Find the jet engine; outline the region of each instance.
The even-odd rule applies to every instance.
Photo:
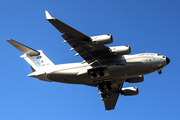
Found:
[[[127,88],[122,88],[121,93],[121,95],[127,96],[131,96],[136,95],[140,92],[139,91],[137,87],[125,87]]]
[[[137,83],[145,81],[144,80],[144,79],[143,75],[139,75],[139,76],[132,77],[127,79],[125,82],[132,83]]]
[[[109,47],[110,52],[115,55],[126,55],[131,53],[131,47],[127,45],[125,46],[121,46]]]
[[[113,38],[112,35],[108,34],[106,35],[102,35],[89,37],[91,38],[93,43],[96,44],[109,44],[113,42]]]

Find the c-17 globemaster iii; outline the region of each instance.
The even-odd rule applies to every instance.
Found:
[[[160,75],[162,68],[169,64],[170,60],[169,58],[160,54],[152,53],[145,53],[141,54],[129,55],[131,53],[131,49],[129,45],[123,46],[106,47],[105,44],[109,44],[113,42],[113,38],[111,34],[95,36],[90,37],[80,32],[57,19],[52,17],[47,11],[45,11],[46,19],[58,30],[62,33],[62,36],[68,44],[72,47],[71,50],[75,50],[77,52],[76,56],[80,55],[84,60],[84,61],[77,63],[64,64],[56,65],[44,54],[42,50],[35,50],[13,40],[6,40],[11,44],[23,53],[25,53],[20,57],[25,59],[30,65],[32,69],[32,73],[27,76],[37,78],[44,81],[55,82],[67,83],[72,84],[81,84],[96,87],[100,90],[99,94],[102,96],[101,100],[103,100],[105,105],[105,110],[110,110],[114,109],[119,96],[119,95],[130,96],[138,94],[138,87],[132,87],[122,88],[124,83],[124,82],[133,83],[137,83],[145,81],[143,75],[145,75],[157,71]]]

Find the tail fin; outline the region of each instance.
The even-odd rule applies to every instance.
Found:
[[[25,54],[20,57],[23,58],[29,63],[31,67],[33,72],[43,68],[44,67],[56,65],[42,52],[44,51],[40,50],[37,51],[24,45],[13,40],[7,40],[8,42],[19,50],[23,53]]]

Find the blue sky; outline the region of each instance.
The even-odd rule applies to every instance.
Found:
[[[24,0],[0,0],[0,7],[1,14],[0,25],[0,37],[1,71],[0,88],[0,120],[35,120],[46,119],[60,120],[64,119],[69,120],[75,119],[84,120],[101,119],[105,120],[114,119],[121,119],[126,120],[133,119],[144,120],[161,119],[165,120],[174,119],[179,119],[179,110],[180,106],[179,102],[180,96],[179,80],[180,38],[180,0],[135,0],[98,0],[94,1],[90,0],[37,0],[26,1]],[[105,111],[103,102],[99,100],[101,98],[95,88],[87,86],[44,82],[37,79],[26,77],[32,71],[25,60],[18,57],[23,54],[17,50],[6,41],[8,39],[13,39],[35,49],[40,49],[56,64],[79,62],[83,60],[81,57],[74,57],[75,51],[69,52],[70,47],[67,43],[63,44],[63,40],[60,33],[45,19],[45,10],[48,10],[51,15],[55,17],[80,31],[89,36],[105,34],[112,34],[114,38],[114,42],[107,46],[130,45],[132,49],[132,54],[141,53],[159,53],[171,58],[171,63],[164,68],[162,75],[160,75],[156,72],[145,76],[145,81],[137,84],[131,84],[125,83],[124,87],[135,86],[139,88],[139,95],[130,97],[120,96],[116,105],[115,111]]]

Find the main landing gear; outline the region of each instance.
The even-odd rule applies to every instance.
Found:
[[[93,69],[89,70],[88,71],[88,75],[89,73],[92,77],[96,78],[98,75],[103,77],[105,74],[102,69],[100,69],[94,70],[96,69],[92,70]]]
[[[95,78],[97,77],[97,75],[95,71],[91,70],[89,70],[88,73],[89,74]]]

